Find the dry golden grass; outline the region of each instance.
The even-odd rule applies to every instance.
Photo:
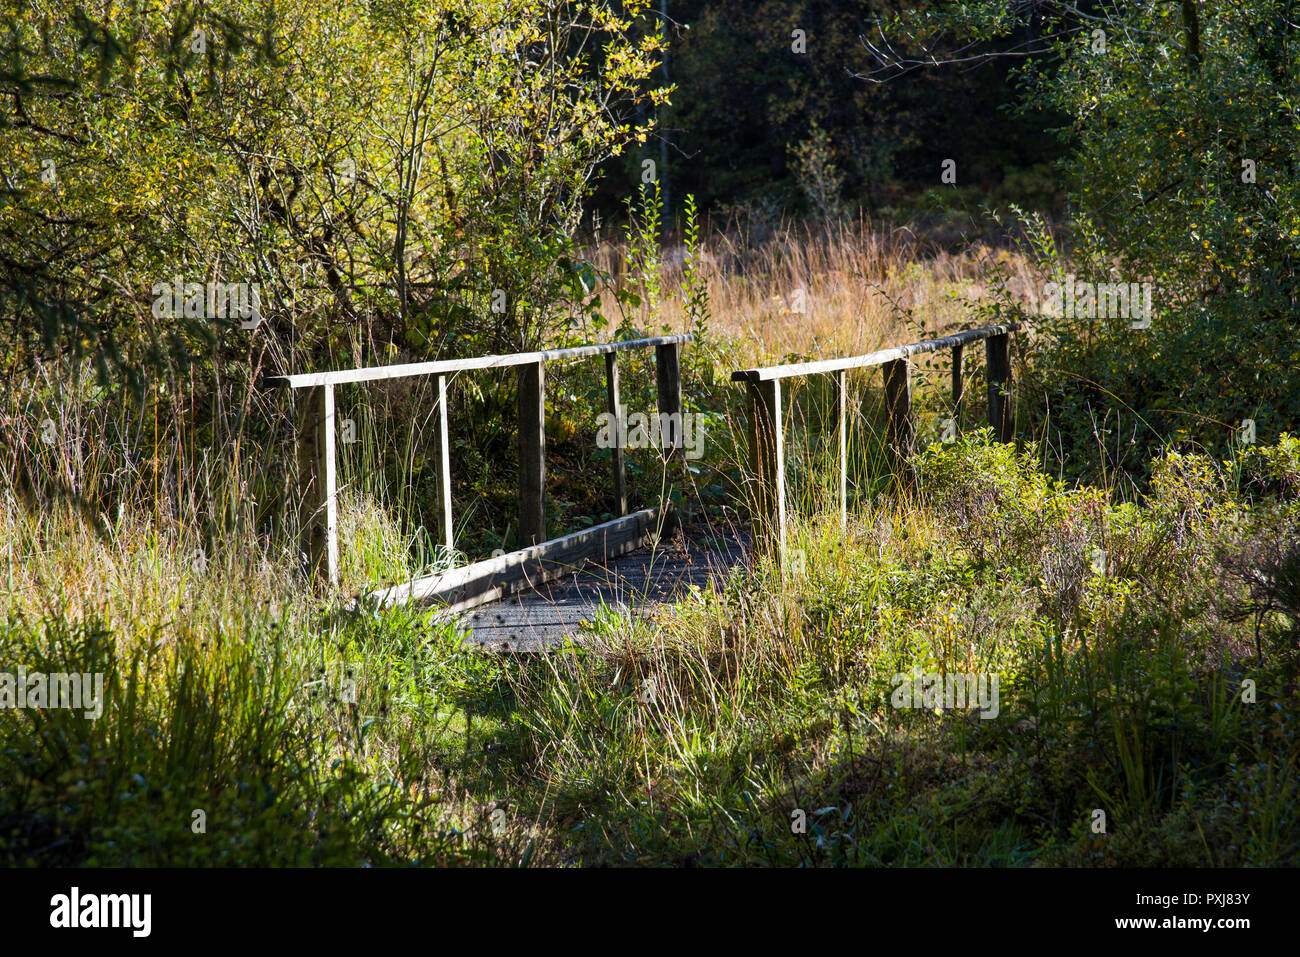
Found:
[[[171,639],[184,632],[239,630],[244,621],[279,618],[282,609],[295,608],[292,599],[301,593],[290,561],[272,562],[256,548],[216,547],[161,516],[130,508],[117,521],[103,520],[97,529],[85,515],[63,505],[34,511],[9,498],[0,509],[0,592],[0,613],[37,619],[51,614],[80,619],[97,615],[125,638],[155,634]]]
[[[159,634],[171,637],[192,628],[233,629],[235,622],[279,616],[281,609],[291,609],[301,589],[294,572],[294,550],[290,537],[268,544],[247,531],[252,527],[251,503],[247,501],[232,514],[232,531],[217,533],[216,514],[238,474],[236,442],[226,437],[188,468],[190,447],[178,418],[164,414],[156,446],[143,439],[141,431],[122,428],[121,406],[102,404],[92,390],[68,388],[56,407],[59,420],[55,441],[45,442],[37,431],[46,412],[29,413],[20,390],[13,390],[0,405],[0,430],[10,442],[11,455],[0,462],[0,617],[22,615],[34,620],[51,614],[77,620],[97,615],[122,636]],[[146,479],[144,466],[155,466],[167,479]],[[259,466],[246,461],[245,474]]]
[[[880,230],[864,219],[816,229],[789,227],[776,231],[766,243],[750,248],[733,238],[716,234],[706,242],[699,260],[708,279],[714,330],[736,341],[742,359],[760,362],[791,355],[821,358],[864,353],[970,323],[970,306],[989,298],[994,284],[1002,280],[1014,300],[1035,306],[1040,281],[1023,254],[981,246],[957,253],[932,249],[908,229]],[[665,291],[656,322],[644,315],[639,321],[656,330],[663,322],[680,331],[689,327],[682,284],[683,246],[666,249],[661,284]],[[599,267],[635,285],[621,246],[605,243],[595,256]],[[611,296],[606,303],[606,315],[618,313]]]

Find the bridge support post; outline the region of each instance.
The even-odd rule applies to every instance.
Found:
[[[447,376],[441,373],[437,378],[438,426],[438,465],[440,476],[440,491],[443,531],[443,540],[449,561],[453,552],[454,544],[451,492]]]
[[[914,425],[911,414],[911,396],[910,363],[907,357],[883,363],[886,405],[888,413],[888,425],[887,442],[895,473],[907,488],[915,488],[916,478],[912,460],[914,449]]]
[[[963,367],[964,345],[957,345],[952,348],[952,362],[951,381],[953,414],[954,422],[959,428],[960,422],[961,403],[964,396],[964,372]]]
[[[785,549],[786,500],[784,476],[783,425],[781,402],[781,384],[779,380],[749,382],[751,431],[750,442],[751,466],[756,482],[753,492],[753,531],[755,548],[773,552],[779,564],[783,560]]]
[[[546,537],[545,504],[545,376],[544,361],[518,366],[519,471],[518,493],[519,513],[519,547],[527,547],[544,541]]]
[[[848,399],[846,370],[839,370],[836,375],[836,407],[838,423],[838,500],[841,528],[847,528],[847,411]]]
[[[686,472],[684,465],[684,424],[682,420],[683,404],[680,368],[680,343],[672,342],[656,346],[656,369],[658,404],[661,425],[664,421],[664,414],[670,415],[671,435],[660,435],[661,451],[665,453],[665,466],[670,477],[677,476],[682,483],[682,494],[685,495]],[[680,516],[670,500],[664,503],[663,514],[663,532],[672,532],[680,523]]]
[[[997,440],[1006,443],[1014,440],[1014,412],[1010,401],[1011,371],[1009,352],[1009,334],[1004,333],[986,338],[986,355],[989,421]]]
[[[614,419],[617,439],[612,450],[612,466],[614,490],[614,501],[616,514],[620,516],[628,513],[628,502],[626,482],[625,452],[623,446],[622,424],[623,420],[620,407],[620,378],[617,353],[610,352],[605,355],[607,382],[607,410]]]
[[[335,440],[335,398],[333,385],[322,385],[302,390],[295,399],[298,434],[297,455],[301,551],[306,557],[308,575],[331,588],[339,585],[337,521]]]

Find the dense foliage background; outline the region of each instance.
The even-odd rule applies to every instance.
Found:
[[[659,110],[656,135],[639,154],[629,153],[621,166],[648,156],[660,161],[670,209],[680,208],[675,198],[691,192],[712,212],[735,211],[770,224],[783,214],[832,216],[864,208],[893,219],[937,210],[917,199],[939,184],[941,162],[952,157],[960,164],[959,184],[981,199],[1013,199],[1026,206],[1057,209],[1062,192],[1049,164],[1063,152],[1051,130],[1066,118],[1031,102],[1018,110],[1013,57],[987,59],[975,65],[954,63],[926,70],[882,71],[867,42],[877,38],[877,21],[915,5],[874,0],[771,2],[675,0],[664,5],[669,43],[661,76],[677,88],[670,104]],[[985,53],[1019,49],[1023,35],[1018,31],[980,45]],[[958,35],[940,34],[932,45],[935,56],[942,60],[965,43]],[[609,176],[599,198],[616,198],[621,177]],[[906,17],[934,16],[943,6],[929,3]]]

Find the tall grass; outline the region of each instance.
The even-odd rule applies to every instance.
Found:
[[[736,359],[752,365],[775,357],[853,355],[918,339],[969,321],[970,306],[989,301],[1002,282],[1013,299],[1036,307],[1040,281],[1030,261],[1017,251],[980,246],[956,252],[933,247],[906,228],[884,228],[864,219],[843,220],[821,226],[785,225],[760,245],[748,242],[743,234],[713,232],[696,257],[707,284],[716,333],[734,342]],[[687,250],[682,246],[668,246],[658,275],[664,291],[652,324],[662,321],[674,329],[689,329],[686,289],[682,279]],[[605,271],[633,283],[639,274],[623,243],[605,240],[593,248],[593,260]],[[617,307],[607,294],[605,312],[617,315]]]
[[[1033,449],[1018,452],[979,435],[982,364],[971,356],[966,409],[949,406],[946,357],[916,364],[920,492],[898,495],[889,474],[878,375],[854,377],[849,450],[850,518],[840,527],[831,384],[825,377],[790,382],[786,425],[792,562],[782,569],[759,556],[650,618],[602,614],[578,644],[535,656],[485,656],[466,647],[455,629],[429,610],[344,611],[300,577],[288,403],[230,382],[160,386],[142,403],[122,402],[66,370],[10,382],[0,409],[0,554],[5,594],[0,669],[103,671],[110,703],[100,722],[55,709],[0,712],[0,857],[10,863],[850,864],[1280,864],[1297,858],[1294,600],[1286,589],[1300,446],[1242,453],[1237,465],[1171,457],[1147,492],[1065,488],[1045,474]],[[907,233],[876,234],[859,222],[811,234],[789,229],[758,250],[718,237],[706,248],[713,339],[686,360],[692,398],[713,416],[707,456],[683,481],[701,519],[746,525],[746,404],[729,371],[773,358],[859,352],[944,331],[1005,279],[1031,299],[1028,266],[999,251],[928,256]],[[417,536],[432,502],[424,490],[431,394],[416,387],[340,394],[340,417],[353,417],[358,444],[340,446],[344,590],[399,580],[451,559]],[[999,718],[891,707],[891,677],[915,667],[946,673],[998,672],[1005,697]],[[670,256],[659,294],[668,323],[697,321]],[[575,377],[558,379],[556,414],[599,407]],[[652,495],[682,481],[646,457],[642,479]],[[456,505],[495,519],[488,483]],[[966,433],[951,445],[937,443],[940,419],[957,415]],[[583,425],[558,421],[555,446],[563,451]],[[652,402],[645,357],[639,370],[636,402]],[[1252,537],[1272,549],[1232,566]],[[1112,821],[1107,836],[1088,830],[1096,807]],[[1260,689],[1253,706],[1240,695],[1246,677]],[[1110,556],[1102,574],[1090,562],[1094,546]],[[356,675],[356,695],[344,694],[339,675]],[[475,455],[472,431],[457,454]]]
[[[923,496],[913,503],[887,498],[857,508],[845,533],[833,514],[807,515],[791,528],[791,551],[807,558],[797,570],[759,563],[647,622],[607,623],[577,653],[550,656],[510,675],[521,755],[513,792],[554,821],[556,837],[587,863],[1019,864],[1034,861],[1101,865],[1294,863],[1300,818],[1281,801],[1300,752],[1285,654],[1258,671],[1245,671],[1241,627],[1204,606],[1222,586],[1210,544],[1232,545],[1238,535],[1204,512],[1175,540],[1167,532],[1186,518],[1176,505],[1188,489],[1175,483],[1141,505],[1096,506],[1091,497],[1056,486],[1024,455],[989,442],[987,433],[928,451],[922,462]],[[939,673],[999,673],[1003,697],[996,720],[959,712],[900,711],[890,706],[890,676],[916,668]],[[1094,571],[1087,546],[1105,540],[1118,558],[1108,573]],[[1266,708],[1241,698],[1240,678],[1272,688]],[[1108,814],[1105,834],[1089,830],[1096,808]],[[1252,794],[1249,806],[1230,803],[1244,788]],[[791,829],[796,811],[808,818],[806,830]]]

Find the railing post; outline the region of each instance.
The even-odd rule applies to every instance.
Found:
[[[546,537],[545,506],[545,376],[544,361],[518,366],[519,472],[519,547],[525,547],[542,542]]]
[[[661,451],[666,451],[665,466],[671,476],[675,464],[680,467],[681,478],[685,481],[684,456],[684,424],[682,420],[683,403],[680,370],[680,343],[673,342],[656,346],[656,369],[658,404],[661,425],[665,423],[664,414],[669,415],[670,435],[665,436],[660,429]],[[679,525],[680,519],[670,501],[665,503],[663,526],[665,533],[673,530]]]
[[[915,486],[915,477],[911,460],[914,449],[914,426],[911,415],[910,361],[906,358],[883,363],[886,405],[888,414],[888,428],[887,439],[890,454],[895,471],[908,488]]]
[[[997,439],[1002,442],[1011,442],[1014,437],[1014,413],[1010,402],[1011,370],[1009,355],[1009,334],[1004,333],[986,338],[986,356],[989,420]]]
[[[786,501],[784,477],[783,426],[781,403],[781,385],[779,380],[749,382],[751,433],[751,467],[755,476],[753,530],[756,547],[773,551],[779,564],[783,561],[785,549],[785,523]]]
[[[838,424],[838,500],[841,528],[847,528],[847,406],[848,402],[847,383],[847,372],[841,369],[836,376],[836,404]]]
[[[607,379],[607,410],[614,420],[615,441],[612,450],[612,465],[616,514],[620,516],[628,513],[628,503],[626,483],[626,474],[622,411],[620,407],[620,378],[617,353],[611,352],[605,354],[605,360]]]
[[[440,475],[440,492],[443,528],[443,539],[449,562],[454,548],[454,542],[451,495],[447,376],[441,373],[437,378],[438,405],[439,409],[438,422],[439,439],[438,450],[438,464]]]
[[[339,584],[337,523],[335,441],[335,396],[332,384],[306,388],[296,396],[296,413],[298,433],[297,453],[301,540],[301,548],[307,559],[308,575],[333,588]]]
[[[964,384],[963,367],[964,345],[957,345],[952,348],[952,370],[951,374],[952,392],[952,401],[954,421],[959,425],[960,421],[960,405],[964,395]]]

